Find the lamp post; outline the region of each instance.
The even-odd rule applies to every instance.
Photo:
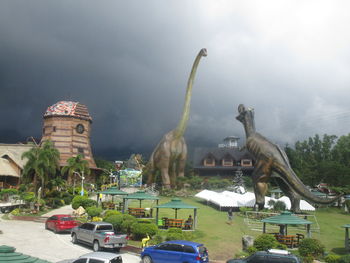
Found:
[[[82,179],[81,192],[81,196],[85,195],[84,194],[83,184],[84,182],[85,177],[84,176],[84,171],[82,171],[82,175],[81,176],[79,172],[74,172],[74,174],[76,174]]]

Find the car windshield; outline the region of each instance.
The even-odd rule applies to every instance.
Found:
[[[113,258],[115,259],[110,260],[110,263],[122,263],[122,258],[118,256],[119,257]]]
[[[75,220],[71,217],[61,217],[60,220],[63,221],[72,221]]]
[[[99,231],[113,231],[113,229],[112,225],[98,225],[96,230]]]

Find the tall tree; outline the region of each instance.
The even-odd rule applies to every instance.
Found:
[[[33,175],[33,181],[36,195],[38,190],[38,186],[37,182],[39,178],[41,182],[41,190],[45,195],[46,186],[48,181],[56,175],[56,172],[59,168],[59,161],[60,155],[57,149],[53,145],[52,141],[45,141],[40,147],[36,146],[26,152],[22,154],[22,159],[27,158],[28,160],[23,170],[23,175],[25,179]]]
[[[88,166],[88,161],[84,159],[82,155],[78,154],[77,156],[67,159],[67,165],[62,168],[61,171],[62,174],[68,173],[67,183],[70,184],[73,182],[74,178],[74,172],[79,172],[80,174],[89,175],[90,173],[89,164]]]

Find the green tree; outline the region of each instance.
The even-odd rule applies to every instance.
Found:
[[[74,177],[74,173],[77,172],[82,176],[85,175],[89,175],[90,173],[89,164],[88,166],[88,161],[84,159],[82,155],[78,154],[77,156],[68,158],[67,161],[67,165],[63,167],[62,166],[61,172],[63,175],[67,173],[68,173],[67,182],[69,184],[75,183]]]
[[[41,182],[41,190],[45,195],[46,186],[49,180],[55,176],[56,172],[59,168],[59,161],[60,155],[57,149],[53,147],[53,143],[50,141],[46,141],[40,146],[36,146],[26,152],[22,153],[22,159],[27,158],[28,160],[24,167],[23,172],[23,177],[25,181],[29,181],[33,178],[34,189],[36,194],[38,190],[38,178]]]

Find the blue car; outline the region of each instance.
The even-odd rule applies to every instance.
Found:
[[[202,263],[209,262],[208,251],[203,245],[199,243],[181,240],[176,240],[174,241],[169,241],[161,243],[157,245],[144,248],[141,254],[142,263]]]

